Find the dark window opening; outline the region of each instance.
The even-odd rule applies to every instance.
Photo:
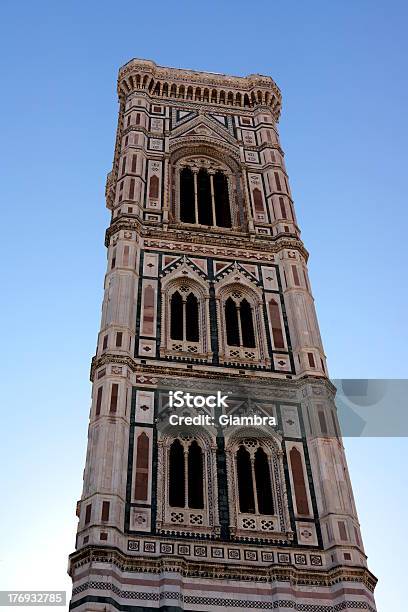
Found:
[[[170,468],[169,472],[170,476],[169,481],[169,504],[173,507],[180,507],[184,508],[185,504],[185,482],[184,459],[184,450],[182,445],[179,440],[175,440],[170,447]]]
[[[228,193],[228,182],[227,178],[223,173],[218,171],[213,177],[214,194],[215,202],[216,225],[220,227],[224,227],[228,228],[231,227],[231,218]]]
[[[97,393],[96,408],[95,415],[98,416],[100,415],[101,406],[102,402],[103,392],[103,386],[99,387]]]
[[[255,513],[255,508],[253,491],[252,472],[249,452],[242,446],[241,446],[238,451],[236,456],[239,494],[239,506],[241,512],[250,513]]]
[[[207,169],[201,168],[195,176],[190,167],[186,167],[181,170],[180,177],[180,221],[187,223],[197,223],[202,225],[224,227],[231,227],[231,216],[229,202],[228,180],[224,173],[219,171],[212,175],[208,173]]]
[[[170,335],[171,339],[176,340],[183,340],[183,304],[182,297],[178,291],[172,295],[170,308],[171,312],[170,323]]]
[[[226,332],[227,334],[227,344],[230,346],[240,346],[240,339],[237,306],[232,298],[228,298],[225,305]]]
[[[198,213],[198,223],[204,225],[213,226],[212,211],[212,204],[211,191],[210,176],[205,169],[201,168],[198,173],[197,178]]]
[[[108,501],[103,501],[102,504],[101,520],[103,521],[107,521],[109,520],[110,508],[110,502]]]
[[[258,448],[255,454],[255,466],[254,464],[255,472],[256,486],[258,505],[258,510],[260,514],[273,514],[273,503],[272,494],[270,473],[267,455],[265,453],[262,448]]]
[[[118,392],[119,386],[117,383],[113,383],[111,389],[111,391],[110,412],[113,413],[117,411],[118,397]]]
[[[192,170],[187,167],[182,169],[180,176],[180,218],[182,222],[189,223],[195,223],[195,200],[194,177]]]
[[[249,348],[253,348],[256,346],[255,342],[255,338],[253,322],[253,315],[251,307],[249,303],[246,299],[243,299],[240,305],[240,313],[242,336],[242,346]]]
[[[256,187],[253,191],[254,208],[256,213],[263,213],[264,211],[264,206],[261,191],[257,188]]]
[[[279,200],[281,212],[281,216],[283,219],[287,219],[287,216],[286,209],[284,201],[282,197],[279,197]]]
[[[92,504],[88,504],[86,507],[85,514],[85,521],[84,519],[85,524],[87,524],[89,523],[91,518],[91,514]]]
[[[186,303],[186,340],[195,342],[199,342],[199,314],[198,301],[194,294],[190,293],[187,298]]]
[[[203,458],[202,451],[198,443],[194,440],[191,444],[188,451],[188,504],[189,508],[200,509],[204,509],[203,482]]]
[[[307,353],[308,357],[309,366],[312,368],[315,368],[315,362],[313,353]]]

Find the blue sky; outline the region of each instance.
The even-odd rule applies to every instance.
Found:
[[[80,495],[90,397],[88,374],[98,331],[105,264],[104,231],[110,219],[104,206],[105,177],[111,166],[117,117],[116,80],[118,67],[133,57],[151,58],[159,64],[244,75],[255,72],[272,75],[284,93],[280,132],[303,239],[310,252],[310,274],[331,375],[335,377],[406,377],[407,313],[406,184],[407,151],[406,4],[401,1],[284,2],[196,2],[114,3],[100,2],[3,2],[0,43],[3,90],[0,100],[2,215],[2,379],[3,441],[0,449],[3,529],[0,546],[0,588],[70,588],[66,573],[66,556],[74,548],[75,504]],[[394,539],[408,501],[406,471],[407,440],[403,439],[346,440],[350,469],[371,569],[380,577],[377,596],[379,610],[403,611],[403,556]]]

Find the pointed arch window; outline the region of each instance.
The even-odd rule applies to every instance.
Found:
[[[170,303],[170,338],[173,340],[179,340],[193,342],[199,342],[200,335],[199,332],[199,305],[197,297],[191,292],[186,296],[177,291],[171,296]]]
[[[229,228],[232,226],[228,183],[227,175],[220,171],[208,171],[207,168],[200,168],[193,171],[188,165],[180,170],[180,220],[185,223],[198,224],[203,225]]]
[[[253,490],[252,473],[251,460],[249,452],[241,445],[236,455],[237,467],[239,502],[240,511],[247,513],[254,513],[255,511],[254,488]]]
[[[240,512],[244,513],[255,514],[272,515],[274,511],[272,488],[268,456],[259,444],[255,441],[250,440],[250,446],[251,452],[242,444],[236,453],[236,466],[238,487],[239,507]]]
[[[215,225],[220,227],[231,228],[231,218],[228,193],[228,183],[227,178],[224,173],[217,171],[214,175],[213,179],[215,206],[215,219],[216,217]]]
[[[204,465],[202,449],[195,439],[187,447],[182,444],[178,438],[171,443],[169,457],[169,505],[172,507],[196,509],[204,509],[204,473],[203,469]]]
[[[195,223],[196,216],[195,205],[196,198],[195,197],[195,180],[191,168],[186,167],[181,170],[180,177],[180,218],[182,222],[189,223]]]
[[[210,176],[207,170],[203,168],[201,168],[198,173],[197,177],[198,205],[198,223],[204,225],[210,226],[214,224],[213,220],[211,184]]]
[[[252,308],[248,301],[244,298],[238,303],[230,297],[226,300],[225,307],[225,315],[227,342],[228,346],[237,346],[249,348],[255,348],[256,344],[255,339],[254,325]]]
[[[172,444],[170,448],[169,459],[170,464],[169,473],[169,505],[175,507],[185,507],[185,479],[184,456],[184,450],[180,441],[177,438]]]
[[[188,504],[189,508],[200,509],[204,509],[203,480],[203,457],[202,450],[197,441],[193,440],[188,450]]]

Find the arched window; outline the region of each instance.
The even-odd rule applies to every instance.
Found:
[[[206,169],[201,168],[198,173],[197,179],[198,201],[198,224],[213,226],[212,204],[210,175],[208,173]]]
[[[227,177],[222,172],[218,171],[214,174],[213,180],[214,188],[215,207],[216,225],[220,227],[224,227],[228,228],[231,227],[231,218],[228,193],[228,184]]]
[[[259,447],[255,454],[255,472],[256,486],[258,505],[258,510],[260,514],[273,514],[273,504],[271,482],[267,455],[265,453],[262,448]]]
[[[242,346],[252,348],[256,346],[255,342],[255,338],[253,322],[252,310],[250,305],[248,301],[244,298],[241,302],[239,307],[242,335]]]
[[[184,326],[183,321],[183,301],[180,294],[177,290],[171,297],[171,304],[170,308],[171,312],[170,321],[170,335],[171,339],[178,340],[183,340],[183,330]]]
[[[191,342],[199,342],[199,306],[197,298],[191,291],[187,297],[183,296],[177,291],[171,296],[170,305],[170,338],[173,340],[185,340]]]
[[[269,303],[269,307],[270,319],[272,331],[273,344],[275,349],[281,349],[285,348],[283,332],[280,315],[280,311],[278,303],[272,298]]]
[[[239,502],[239,507],[241,512],[250,513],[254,513],[255,511],[254,494],[253,489],[252,474],[251,461],[249,452],[241,445],[236,456],[238,482]]]
[[[232,298],[228,298],[225,305],[225,316],[226,324],[227,342],[229,346],[240,346],[240,339],[238,318],[238,314],[236,304]]]
[[[195,439],[185,448],[178,438],[170,445],[169,460],[169,506],[174,507],[196,509],[204,509],[204,462],[202,449]],[[187,455],[187,462],[185,459],[185,452]]]
[[[173,507],[180,507],[184,508],[185,504],[185,481],[184,458],[184,450],[180,441],[177,438],[172,444],[170,448],[170,453],[169,460],[170,464],[169,475],[169,505]]]
[[[188,450],[188,504],[189,508],[200,509],[204,509],[203,482],[203,457],[201,448],[197,442],[194,439]]]
[[[180,173],[180,220],[185,223],[191,223],[209,226],[226,227],[231,227],[231,215],[229,199],[228,178],[222,171],[212,172],[208,172],[207,168],[201,168],[197,171],[193,172],[190,167],[183,167]]]
[[[225,306],[225,317],[227,340],[228,346],[240,346],[248,348],[252,348],[256,347],[252,309],[249,303],[244,297],[238,305],[230,296],[226,301]]]
[[[186,328],[186,341],[199,342],[199,312],[198,301],[196,297],[192,292],[187,297],[185,308]]]
[[[240,446],[236,454],[236,462],[238,489],[239,505],[240,512],[247,513],[257,513],[265,515],[271,515],[274,511],[272,489],[269,464],[267,455],[255,440],[250,440],[250,446],[251,452],[243,445]]]
[[[145,432],[142,432],[137,439],[136,462],[135,489],[135,499],[145,501],[148,499],[148,477],[149,455],[149,439]]]
[[[180,173],[180,221],[187,223],[195,223],[195,198],[194,177],[191,168],[185,166]]]
[[[290,462],[292,474],[293,486],[294,486],[297,514],[304,515],[309,515],[309,507],[302,463],[302,459],[299,450],[295,447],[293,447],[290,452]]]

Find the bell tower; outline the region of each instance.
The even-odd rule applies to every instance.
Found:
[[[70,556],[69,572],[74,584],[70,609],[137,612],[158,609],[168,612],[264,609],[282,611],[332,612],[376,609],[373,596],[376,579],[368,570],[334,403],[335,389],[330,383],[307,270],[308,254],[301,240],[277,128],[281,107],[281,91],[270,77],[258,75],[239,77],[162,67],[151,61],[134,59],[120,69],[118,78],[119,116],[113,166],[107,178],[106,201],[112,217],[106,233],[107,260],[101,326],[91,370],[92,399],[82,497],[77,506],[78,526],[75,550]]]

